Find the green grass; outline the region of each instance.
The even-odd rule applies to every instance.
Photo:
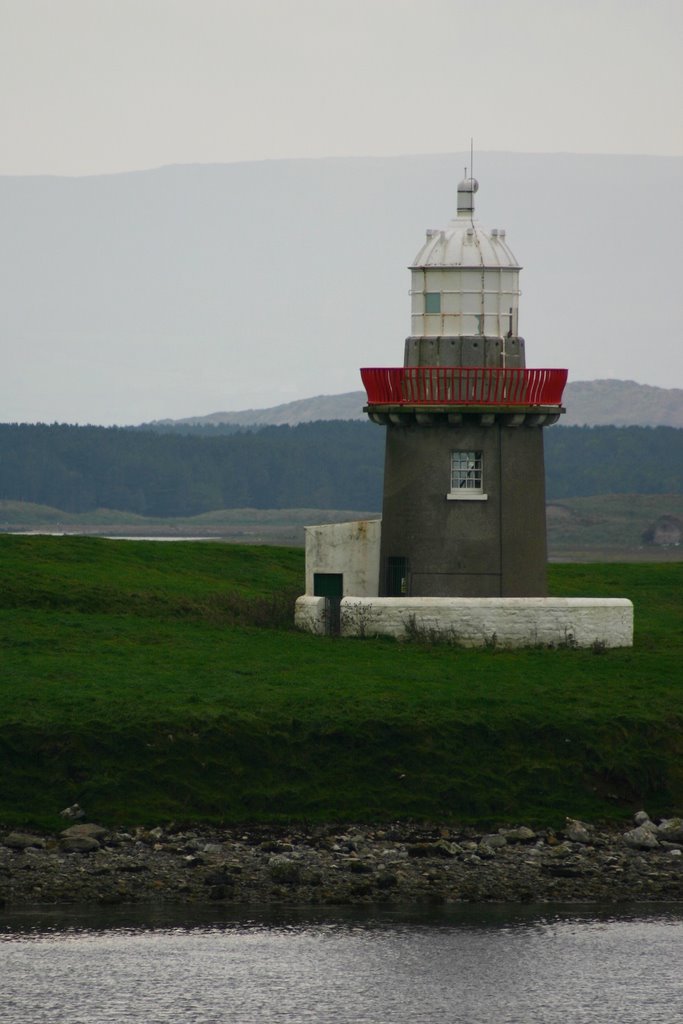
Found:
[[[126,824],[179,821],[389,820],[393,819],[561,822],[565,814],[614,819],[645,804],[651,814],[683,811],[683,564],[554,565],[549,569],[553,594],[631,597],[636,607],[636,643],[633,649],[602,652],[561,650],[482,651],[388,641],[317,638],[286,629],[293,596],[303,591],[303,552],[296,549],[189,543],[164,544],[90,539],[0,536],[3,587],[0,602],[0,760],[0,822],[54,825],[59,809],[78,800],[91,819]]]
[[[6,567],[0,606],[110,613],[135,613],[139,615],[191,616],[206,619],[230,620],[230,609],[264,604],[269,606],[285,596],[288,622],[290,598],[300,591],[302,553],[297,549],[197,543],[175,543],[111,541],[98,538],[64,537],[0,536],[0,557]]]

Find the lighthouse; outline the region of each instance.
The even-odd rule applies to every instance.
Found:
[[[527,369],[524,342],[518,331],[520,266],[509,246],[504,229],[485,230],[475,218],[476,179],[466,176],[457,189],[457,214],[444,229],[426,231],[426,240],[411,265],[411,332],[405,343],[402,368],[365,368],[360,372],[367,392],[367,413],[373,422],[387,426],[379,571],[379,595],[391,597],[541,597],[546,595],[546,547],[543,427],[559,420],[566,369]]]
[[[567,369],[528,368],[524,340],[519,333],[520,268],[503,229],[484,230],[474,215],[478,181],[466,174],[458,186],[456,215],[444,229],[430,230],[411,265],[411,329],[404,346],[403,366],[361,369],[370,420],[387,428],[382,518],[306,527],[306,592],[295,603],[295,624],[317,635],[390,636],[402,640],[425,637],[464,645],[626,647],[633,643],[633,605],[626,599],[547,597],[543,430],[560,418]]]

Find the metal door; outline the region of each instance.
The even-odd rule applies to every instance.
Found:
[[[394,597],[407,595],[408,591],[408,562],[406,557],[402,556],[389,556],[387,560],[386,587],[387,596]]]

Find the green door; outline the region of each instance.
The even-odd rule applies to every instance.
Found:
[[[343,574],[329,573],[314,573],[314,596],[325,597],[325,632],[329,635],[340,635],[340,607],[343,594]]]
[[[343,595],[343,574],[331,573],[314,573],[314,596],[329,597],[336,597],[341,598]]]

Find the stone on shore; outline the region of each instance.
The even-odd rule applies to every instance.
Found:
[[[498,849],[507,846],[507,839],[505,835],[498,833],[494,834],[487,834],[482,837],[481,843],[484,843],[492,849]]]
[[[625,844],[633,849],[648,850],[659,848],[659,842],[657,836],[657,827],[650,822],[645,823],[625,833],[623,837]]]
[[[567,817],[564,830],[565,836],[572,842],[584,844],[591,844],[593,840],[592,834],[593,830],[593,826],[581,821]]]
[[[11,832],[0,841],[6,847],[12,849],[23,850],[33,847],[40,848],[44,848],[46,844],[43,838],[25,833],[15,832]]]
[[[100,840],[108,834],[108,830],[101,826],[91,823],[81,823],[69,827],[61,832],[61,836],[66,838],[85,837]]]
[[[394,905],[475,902],[603,902],[683,900],[683,856],[679,845],[661,838],[660,831],[678,836],[679,820],[669,818],[658,828],[649,820],[630,832],[641,830],[632,846],[624,837],[625,826],[596,828],[573,820],[560,839],[550,830],[536,832],[525,826],[493,832],[462,825],[434,826],[399,822],[380,826],[269,826],[133,828],[109,831],[93,824],[46,838],[16,831],[0,841],[0,900],[10,907],[35,904],[90,903],[95,905],[224,902],[236,905]]]
[[[270,874],[273,881],[280,884],[290,884],[299,881],[301,870],[298,864],[284,855],[275,855],[271,857],[268,865]]]
[[[73,836],[60,838],[60,848],[67,852],[73,852],[88,853],[100,849],[100,843],[94,838],[84,835],[77,835]]]
[[[679,817],[661,820],[657,830],[659,838],[668,842],[683,843],[683,819]]]
[[[537,834],[533,830],[526,826],[521,826],[516,828],[508,829],[500,828],[499,833],[510,843],[528,843],[532,842],[537,838]]]

